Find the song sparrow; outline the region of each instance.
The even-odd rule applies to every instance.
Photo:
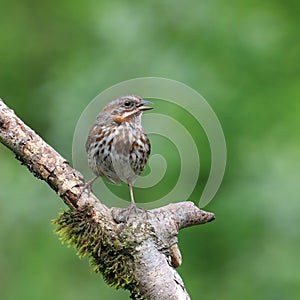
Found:
[[[148,138],[141,124],[141,119],[143,111],[152,109],[152,107],[143,106],[152,103],[134,95],[121,96],[109,103],[98,115],[94,124],[89,133],[86,143],[86,149],[89,165],[96,177],[89,181],[86,186],[90,189],[95,180],[101,176],[113,183],[126,182],[129,187],[131,202],[129,209],[136,208],[133,193],[133,189],[132,185],[138,176],[143,170],[149,157],[151,146]]]

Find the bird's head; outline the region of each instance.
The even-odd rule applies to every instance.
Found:
[[[145,100],[138,96],[134,95],[127,95],[125,96],[121,96],[110,102],[102,111],[106,113],[109,113],[111,117],[115,122],[120,123],[131,121],[140,120],[143,111],[154,109],[153,108],[145,105],[153,104],[149,101]]]

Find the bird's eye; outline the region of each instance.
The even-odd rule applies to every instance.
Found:
[[[129,108],[133,106],[133,102],[132,102],[128,100],[127,99],[124,103],[124,106],[127,108]]]

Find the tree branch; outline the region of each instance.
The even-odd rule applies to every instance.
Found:
[[[182,228],[206,223],[214,220],[214,214],[201,210],[191,202],[184,202],[172,204],[148,211],[141,210],[135,215],[131,214],[129,219],[126,223],[126,209],[114,208],[109,208],[100,202],[94,195],[83,189],[84,183],[83,176],[76,170],[71,167],[68,162],[31,129],[20,120],[10,108],[9,109],[0,98],[0,141],[15,153],[17,158],[37,177],[47,182],[52,189],[60,196],[70,209],[61,215],[55,222],[59,233],[67,243],[74,245],[80,256],[89,256],[96,272],[101,272],[106,282],[117,288],[121,287],[130,290],[132,299],[190,299],[181,278],[175,269],[181,264],[181,255],[177,243],[178,231]]]

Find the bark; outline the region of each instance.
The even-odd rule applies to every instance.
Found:
[[[201,210],[191,202],[184,202],[172,204],[148,211],[138,210],[137,214],[133,214],[127,219],[128,213],[127,209],[109,208],[103,204],[91,193],[84,188],[84,178],[78,171],[72,168],[68,162],[38,135],[18,118],[10,108],[9,109],[0,98],[0,141],[15,153],[17,158],[37,177],[47,182],[52,189],[60,196],[70,209],[56,220],[58,231],[68,243],[73,245],[77,248],[79,255],[89,255],[96,271],[101,272],[107,283],[117,288],[121,287],[130,290],[132,299],[190,299],[181,278],[175,269],[180,266],[182,261],[180,251],[177,244],[177,236],[180,229],[187,227],[206,223],[214,220],[214,214]]]

